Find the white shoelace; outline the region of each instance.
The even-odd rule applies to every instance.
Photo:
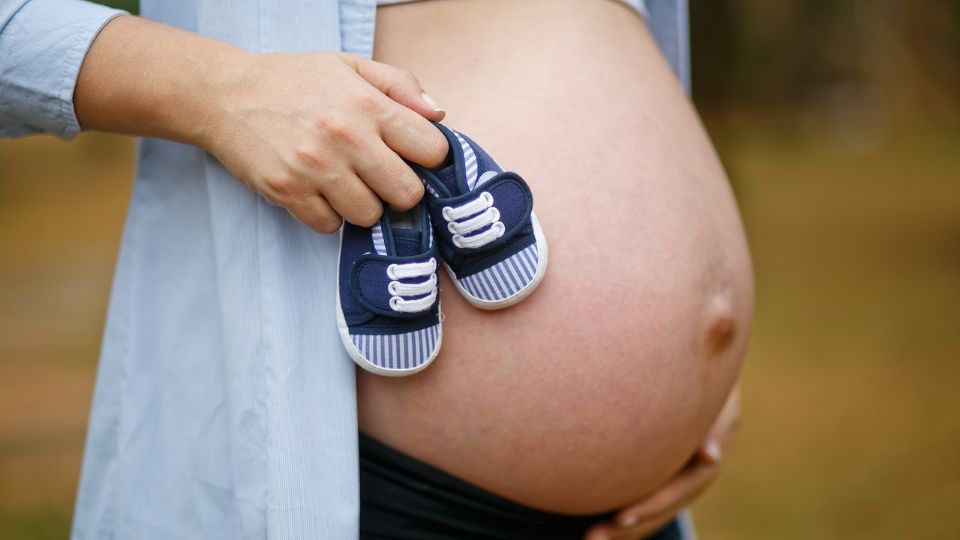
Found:
[[[442,208],[442,214],[446,221],[448,229],[453,235],[452,241],[456,247],[471,249],[481,247],[488,244],[501,237],[505,231],[505,226],[500,220],[500,212],[493,206],[494,198],[489,192],[484,191],[476,198],[460,206]],[[484,228],[487,230],[469,236],[465,236]]]
[[[391,296],[389,304],[394,311],[408,313],[420,312],[430,308],[434,303],[437,297],[437,278],[436,274],[437,264],[435,259],[431,258],[428,262],[415,263],[393,264],[389,265],[386,272],[391,281],[388,286],[388,291]],[[416,278],[425,277],[424,281],[412,283],[404,283],[398,280]],[[420,298],[412,299],[401,298],[405,296],[417,296],[424,294],[428,295]]]

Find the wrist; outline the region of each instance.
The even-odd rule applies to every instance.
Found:
[[[162,138],[204,147],[222,110],[221,95],[238,66],[248,63],[248,58],[256,55],[224,43],[137,17],[121,16],[106,24],[92,44],[81,67],[74,96],[75,108],[83,129]]]
[[[196,65],[191,76],[192,80],[184,94],[184,106],[172,124],[178,140],[209,150],[215,143],[227,117],[236,111],[243,89],[247,85],[252,74],[256,73],[255,63],[261,55],[222,44],[216,42]]]

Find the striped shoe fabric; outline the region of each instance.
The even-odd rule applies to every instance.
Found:
[[[460,278],[459,283],[471,297],[502,302],[519,294],[523,289],[525,285],[534,282],[539,262],[539,253],[536,245],[530,245],[519,252],[484,270]]]
[[[439,168],[429,169],[411,164],[425,185],[427,200],[441,257],[458,290],[472,305],[484,309],[501,309],[514,304],[531,294],[546,274],[548,249],[544,233],[533,211],[532,195],[525,181],[517,173],[504,171],[491,156],[466,135],[435,123],[448,140],[450,151],[446,161]]]
[[[442,337],[437,268],[439,257],[429,213],[425,201],[409,212],[399,213],[387,210],[378,224],[368,229],[345,223],[341,231],[341,245],[339,261],[337,314],[338,328],[346,351],[359,366],[368,371],[387,376],[401,376],[413,374],[427,367],[438,355]]]
[[[436,353],[439,349],[440,335],[440,327],[438,323],[423,329],[401,334],[384,335],[362,334],[352,334],[350,338],[353,344],[365,360],[372,363],[380,369],[393,370],[399,370],[405,374],[419,367],[424,367]]]

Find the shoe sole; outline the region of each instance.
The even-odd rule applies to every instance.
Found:
[[[535,241],[538,248],[539,264],[533,279],[525,288],[504,300],[490,301],[477,298],[470,294],[460,283],[455,273],[445,261],[444,266],[452,281],[462,296],[473,306],[480,309],[490,311],[503,309],[514,305],[523,300],[533,292],[544,278],[548,262],[548,245],[542,228],[535,215],[531,210],[531,223],[534,229]]]
[[[383,368],[366,359],[356,346],[352,342],[340,301],[340,270],[339,266],[343,240],[343,227],[340,231],[340,241],[337,259],[338,266],[337,270],[336,309],[338,331],[344,348],[355,364],[367,371],[379,375],[391,377],[401,377],[415,374],[429,366],[439,354],[442,343],[442,324],[438,324],[438,337],[434,352],[420,365],[415,368],[399,369]],[[438,296],[438,317],[442,322],[442,311],[440,311],[440,300]]]

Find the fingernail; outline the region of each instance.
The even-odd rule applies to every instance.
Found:
[[[637,515],[628,515],[621,520],[621,526],[629,528],[637,524],[639,519]]]
[[[446,112],[445,110],[432,96],[425,92],[421,94],[422,99],[435,111],[440,112]]]
[[[709,441],[704,448],[704,452],[714,463],[718,463],[722,457],[722,451],[719,445],[716,441]]]

